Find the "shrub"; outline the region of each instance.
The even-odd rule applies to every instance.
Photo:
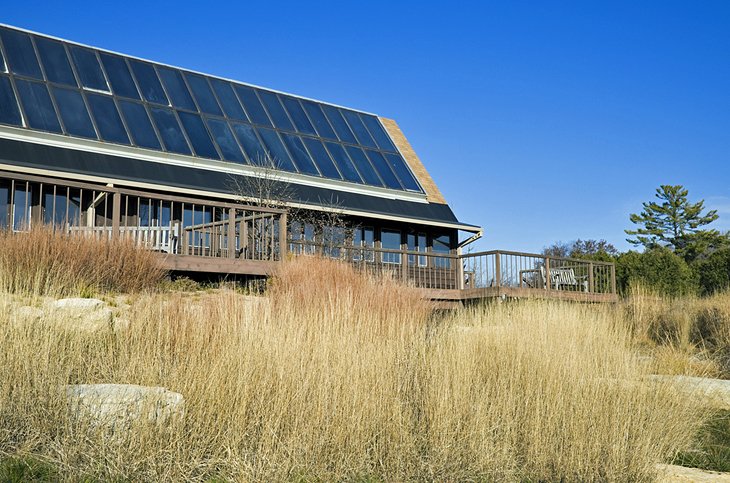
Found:
[[[89,237],[65,235],[49,228],[38,228],[28,232],[16,233],[0,230],[0,292],[35,295],[65,296],[69,295],[90,296],[97,292],[113,291],[120,292],[132,292],[149,289],[159,283],[164,273],[153,253],[136,248],[131,241],[98,239]]]
[[[697,262],[694,266],[698,276],[701,292],[706,295],[722,291],[730,287],[730,248],[725,248],[714,252],[705,259]]]
[[[649,250],[642,253],[631,251],[621,254],[616,260],[616,270],[617,284],[621,293],[627,294],[631,283],[641,283],[662,295],[676,296],[697,293],[697,283],[695,275],[685,261],[670,250],[662,247]]]

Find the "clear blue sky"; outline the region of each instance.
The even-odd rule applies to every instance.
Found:
[[[1,22],[104,48],[369,111],[397,120],[461,220],[486,227],[478,247],[536,251],[556,240],[604,238],[623,249],[629,213],[638,211],[660,183],[685,184],[692,198],[702,198],[722,215],[714,227],[730,231],[730,1],[490,2],[224,2],[140,2],[5,2],[0,17]]]

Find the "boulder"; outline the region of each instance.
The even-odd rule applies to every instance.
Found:
[[[50,313],[51,317],[56,323],[64,328],[75,330],[82,332],[95,332],[103,330],[108,330],[112,329],[113,314],[110,308],[105,306],[104,302],[97,299],[68,298],[54,301],[50,307]]]
[[[66,386],[65,390],[69,405],[75,417],[80,418],[93,426],[102,426],[118,430],[128,429],[133,422],[140,421],[155,424],[170,424],[181,421],[184,417],[184,399],[181,394],[170,391],[163,387],[155,387],[126,384],[83,384]]]
[[[42,319],[45,314],[43,310],[39,308],[30,306],[21,306],[12,311],[12,316],[15,321],[21,323],[32,322],[30,323],[36,322]]]
[[[660,384],[666,384],[676,391],[689,396],[697,400],[702,405],[712,408],[726,410],[730,410],[730,380],[725,380],[687,376],[649,375],[648,380]]]
[[[86,298],[67,298],[61,299],[52,302],[53,309],[72,310],[95,310],[105,306],[104,302],[98,299]]]
[[[660,477],[660,481],[670,483],[684,483],[721,482],[730,483],[730,473],[723,473],[673,465],[659,464],[657,468]]]

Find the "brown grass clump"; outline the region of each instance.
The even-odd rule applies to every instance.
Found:
[[[0,398],[0,455],[51,465],[55,477],[74,480],[191,481],[340,481],[480,480],[485,481],[634,481],[654,478],[654,464],[671,458],[689,443],[700,419],[678,396],[661,387],[649,390],[637,382],[645,374],[631,347],[632,338],[619,315],[608,308],[542,302],[509,304],[463,309],[441,319],[430,318],[427,304],[412,291],[394,283],[363,277],[333,262],[303,258],[289,262],[279,274],[268,297],[249,297],[228,290],[205,294],[149,294],[139,297],[125,316],[132,321],[128,329],[115,333],[75,334],[43,322],[19,324],[0,311]],[[187,412],[183,423],[161,427],[139,424],[114,437],[73,422],[59,388],[68,383],[128,383],[162,386],[185,395]]]
[[[626,318],[638,343],[642,344],[655,358],[656,370],[661,373],[691,375],[730,378],[730,291],[702,298],[687,296],[676,298],[660,296],[642,286],[633,286],[625,303]]]
[[[49,228],[38,228],[28,232],[16,233],[0,230],[0,292],[39,296],[89,295],[98,292],[112,291],[119,292],[134,292],[151,288],[161,281],[163,273],[153,253],[136,248],[130,240],[101,240],[89,237],[64,235]]]

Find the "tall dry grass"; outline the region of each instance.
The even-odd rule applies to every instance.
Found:
[[[85,295],[106,291],[127,292],[143,290],[155,286],[162,278],[163,272],[152,253],[138,249],[129,240],[100,240],[89,237],[65,235],[45,227],[21,233],[13,233],[6,230],[0,231],[0,292],[39,296],[44,295],[52,296]]]
[[[730,378],[730,290],[707,297],[686,296],[673,298],[660,295],[641,285],[635,285],[630,288],[629,294],[624,304],[627,321],[638,343],[644,346],[655,359],[657,372]]]
[[[699,418],[678,396],[660,387],[649,391],[635,383],[644,373],[631,348],[632,337],[617,314],[606,308],[539,302],[464,309],[444,318],[434,318],[418,294],[393,282],[363,278],[347,267],[323,260],[299,258],[287,264],[266,297],[247,297],[228,290],[195,297],[179,294],[150,294],[139,297],[129,310],[130,327],[125,332],[90,335],[65,332],[52,324],[20,324],[0,313],[0,453],[44,461],[56,469],[58,478],[77,479],[283,481],[381,480],[588,481],[631,481],[652,479],[656,462],[666,461],[689,443]],[[160,385],[185,395],[187,415],[182,423],[160,428],[142,423],[114,438],[74,422],[58,389],[66,383],[112,383]]]

